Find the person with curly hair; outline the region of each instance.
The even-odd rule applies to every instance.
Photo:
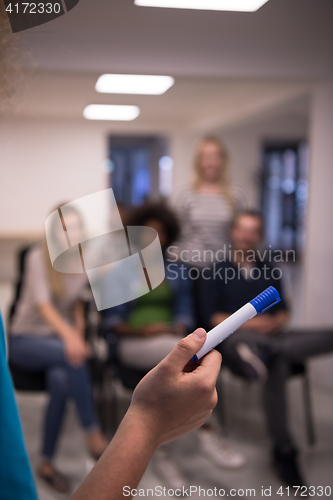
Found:
[[[164,281],[156,288],[136,299],[107,310],[105,315],[108,325],[119,337],[118,351],[120,360],[124,365],[141,370],[148,370],[160,362],[174,347],[177,343],[194,325],[194,318],[192,298],[191,281],[184,276],[187,268],[183,267],[182,273],[177,265],[171,269],[167,265],[165,269],[166,275]],[[158,234],[164,256],[170,244],[178,237],[180,229],[176,216],[166,205],[159,203],[148,203],[140,207],[132,210],[127,219],[127,226],[146,226],[155,229]]]

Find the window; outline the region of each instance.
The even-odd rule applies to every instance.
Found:
[[[165,168],[166,162],[162,160],[167,156],[167,143],[165,139],[159,137],[111,136],[109,141],[110,175],[110,185],[113,189],[116,200],[126,206],[136,206],[141,204],[149,198],[157,199],[160,195],[165,196],[168,194],[161,187],[161,176],[165,175]]]
[[[272,249],[295,250],[296,254],[302,251],[304,245],[305,231],[305,221],[308,193],[308,145],[304,140],[284,143],[265,143],[263,149],[263,167],[261,201],[265,222],[266,245],[271,245]]]

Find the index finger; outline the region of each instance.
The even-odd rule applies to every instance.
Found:
[[[210,376],[216,381],[219,374],[221,368],[222,358],[221,354],[217,351],[213,349],[203,357],[200,361],[200,366],[198,366],[196,370],[200,370],[201,371],[202,369],[206,371],[208,376]]]

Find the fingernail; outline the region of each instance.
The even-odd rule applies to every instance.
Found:
[[[206,331],[202,328],[197,329],[195,332],[194,332],[191,334],[199,340],[201,340],[205,337],[206,333]]]

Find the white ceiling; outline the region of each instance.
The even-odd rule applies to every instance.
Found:
[[[87,104],[134,104],[140,106],[141,114],[133,123],[134,127],[157,127],[161,129],[185,128],[195,130],[207,130],[241,121],[266,110],[279,106],[309,92],[309,84],[253,80],[245,81],[216,78],[204,78],[176,77],[175,85],[164,94],[160,96],[98,94],[94,89],[99,73],[82,73],[45,71],[26,72],[17,93],[15,101],[16,105],[16,114],[27,117],[84,120],[82,113]],[[127,129],[132,124],[126,124]]]
[[[82,113],[85,106],[92,103],[133,104],[140,106],[142,114],[132,123],[119,125],[120,129],[166,130],[176,127],[202,131],[235,124],[274,110],[283,110],[287,114],[308,114],[309,100],[303,97],[310,94],[312,82],[333,76],[333,0],[270,0],[256,13],[237,13],[148,8],[135,6],[132,0],[80,0],[79,4],[67,14],[47,24],[16,35],[25,41],[24,67],[33,68],[25,74],[25,86],[21,86],[16,100],[18,116],[45,117],[83,120]],[[98,76],[104,72],[170,74],[176,78],[175,85],[162,96],[141,96],[97,94],[94,89]]]
[[[65,71],[130,72],[170,74],[174,76],[214,76],[238,78],[325,78],[333,75],[333,0],[271,0],[255,13],[242,13],[151,8],[135,6],[133,0],[80,0],[77,6],[65,15],[49,23],[16,35],[25,39],[33,60],[39,67]]]

